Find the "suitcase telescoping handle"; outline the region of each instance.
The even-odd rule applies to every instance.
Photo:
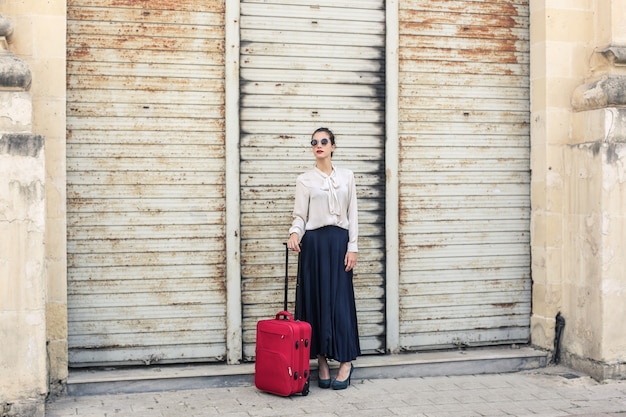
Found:
[[[289,249],[286,242],[284,242],[285,248],[285,272],[284,293],[284,306],[283,310],[286,311],[288,310],[288,271],[289,253]]]
[[[288,311],[288,288],[289,276],[288,272],[289,254],[289,249],[286,242],[284,242],[285,250],[285,271],[284,294],[284,298],[283,309],[285,312]],[[299,282],[300,257],[298,253],[298,270],[296,290],[298,290]],[[297,299],[296,302],[297,305]]]

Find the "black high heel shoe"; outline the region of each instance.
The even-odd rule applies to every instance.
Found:
[[[318,387],[323,389],[327,389],[330,388],[331,384],[331,378],[323,379],[319,378],[320,357],[319,355],[318,358]],[[324,359],[325,367],[327,367],[330,374],[330,370],[326,359]]]
[[[326,379],[319,379],[318,377],[318,384],[319,388],[326,389],[330,388],[331,384],[331,380],[330,378]]]
[[[351,365],[350,372],[348,377],[347,379],[343,381],[338,381],[336,378],[332,383],[332,389],[335,390],[340,390],[345,389],[350,385],[351,377],[352,374],[354,369],[354,365],[352,363]]]

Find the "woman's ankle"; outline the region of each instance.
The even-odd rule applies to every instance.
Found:
[[[341,362],[339,368],[337,378],[340,380],[345,380],[349,377],[351,368],[351,362]]]
[[[318,358],[318,377],[322,379],[329,379],[330,377],[330,371],[328,363],[326,357],[321,355],[318,355],[317,360]]]

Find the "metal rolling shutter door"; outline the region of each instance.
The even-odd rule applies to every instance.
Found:
[[[408,0],[400,2],[400,222],[401,226],[400,283],[400,340],[402,348],[410,350],[469,345],[486,345],[525,342],[529,339],[530,277],[529,215],[530,211],[529,134],[529,13],[527,0],[487,1],[441,1]]]
[[[69,358],[71,366],[208,361],[222,360],[225,355],[224,132],[223,123],[224,87],[224,1],[201,2],[188,0],[174,2],[163,0],[139,1],[69,0],[68,5],[68,35],[67,162]]]
[[[242,204],[242,265],[244,358],[254,358],[255,324],[261,318],[270,317],[282,307],[284,248],[281,243],[285,241],[291,221],[296,176],[314,165],[309,143],[310,135],[318,126],[327,126],[336,133],[338,146],[333,159],[336,164],[353,170],[357,178],[360,213],[359,263],[355,272],[355,287],[362,348],[364,352],[377,352],[385,349],[384,322],[384,64],[384,4],[382,0],[367,0],[358,2],[326,0],[312,4],[299,0],[277,1],[245,1],[241,3],[241,162]],[[296,255],[291,257],[291,278],[296,276]],[[294,284],[292,280],[290,301],[294,300]]]

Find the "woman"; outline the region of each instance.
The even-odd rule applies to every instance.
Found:
[[[336,146],[333,133],[328,128],[319,128],[312,135],[311,146],[316,163],[314,168],[297,177],[292,226],[289,231],[288,248],[299,252],[299,271],[300,277],[296,307],[296,318],[310,323],[312,327],[311,356],[318,359],[318,385],[322,388],[345,389],[349,385],[353,369],[352,361],[361,354],[360,350],[353,283],[353,269],[357,261],[357,246],[358,228],[356,186],[353,171],[333,166],[331,159]],[[337,377],[331,382],[328,358],[340,362]]]

